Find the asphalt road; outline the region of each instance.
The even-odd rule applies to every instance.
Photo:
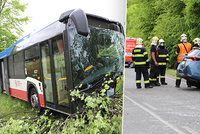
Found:
[[[190,88],[187,87],[185,81],[182,81],[181,88],[175,88],[175,78],[167,76],[165,81],[169,84],[165,86],[155,87],[151,89],[136,89],[135,82],[135,73],[134,69],[125,69],[125,77],[124,100],[123,123],[123,134],[200,134],[200,90],[194,87]]]

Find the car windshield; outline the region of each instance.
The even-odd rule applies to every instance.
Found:
[[[123,55],[124,37],[122,33],[116,31],[105,29],[98,28],[94,27],[90,27],[90,31],[91,31],[90,37],[85,37],[78,34],[75,35],[72,46],[70,47],[71,51],[72,64],[73,82],[74,86],[76,86],[80,84],[88,84],[100,78],[106,74],[110,72],[122,72],[123,70]]]

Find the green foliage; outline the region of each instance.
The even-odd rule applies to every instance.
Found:
[[[198,0],[184,0],[185,4],[186,4],[185,13],[185,17],[186,23],[189,27],[188,32],[192,38],[196,37],[200,37],[200,31],[199,33],[200,23],[200,18],[199,20],[200,14],[199,15],[200,11],[200,1]]]
[[[37,133],[40,134],[50,133],[55,134],[53,133],[70,134],[120,134],[122,129],[122,94],[118,94],[110,98],[105,95],[107,89],[101,89],[101,91],[96,91],[90,94],[82,93],[77,89],[76,89],[71,92],[71,95],[75,104],[77,101],[81,101],[85,104],[77,109],[77,113],[66,118],[62,117],[57,118],[48,111],[47,111],[41,116],[36,115],[31,117],[29,116],[25,116],[20,119],[13,119],[11,118],[7,121],[0,119],[0,133],[3,134],[27,133],[33,134]],[[119,91],[123,89],[119,89],[122,85],[122,78],[118,78],[117,81],[119,83],[117,87]]]
[[[145,41],[145,46],[149,47],[150,41],[153,36],[158,36],[159,38],[163,38],[166,42],[167,47],[170,53],[170,66],[172,66],[176,59],[175,49],[180,39],[180,34],[184,33],[188,34],[190,42],[195,38],[200,36],[199,30],[200,26],[200,19],[199,21],[200,13],[199,15],[200,9],[200,0],[182,0],[184,1],[178,0],[141,0],[128,0],[127,21],[127,36],[134,37],[142,37]]]
[[[176,77],[176,70],[172,69],[167,69],[166,72],[167,74],[172,76]]]
[[[27,7],[19,1],[21,0],[0,0],[0,51],[4,50],[6,48],[12,44],[20,35],[21,37],[21,35],[23,31],[22,29],[22,25],[28,21],[28,17],[24,16],[23,13],[25,11],[25,7]]]
[[[15,118],[13,119],[20,118],[25,115],[34,115],[35,113],[30,106],[26,102],[16,99],[4,94],[0,94],[0,118],[3,117],[5,118],[3,119],[9,119],[11,117]]]

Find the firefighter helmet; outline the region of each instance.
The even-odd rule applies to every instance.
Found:
[[[164,46],[165,42],[163,39],[160,39],[159,41],[159,45],[162,46]]]
[[[183,33],[181,36],[182,37],[187,37],[187,35]]]
[[[154,40],[156,42],[160,39],[156,36],[155,35],[152,39],[152,43]]]
[[[143,39],[141,38],[137,38],[136,43],[138,45],[142,45],[143,43]]]
[[[183,42],[187,42],[187,35],[183,33],[181,36],[181,40],[179,41]]]
[[[194,44],[200,44],[200,38],[195,38],[193,41]]]
[[[164,43],[165,42],[162,38],[161,40],[160,38],[159,43]]]

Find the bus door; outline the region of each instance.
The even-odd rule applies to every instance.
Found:
[[[45,93],[46,105],[48,108],[52,108],[61,111],[68,112],[70,111],[69,106],[69,93],[66,87],[67,87],[67,78],[65,65],[64,50],[64,44],[62,36],[58,36],[58,37],[52,39],[51,42],[51,43],[46,42],[41,44],[41,51],[43,79],[45,86]]]
[[[46,106],[51,108],[55,108],[55,96],[53,92],[53,85],[52,72],[50,58],[50,46],[48,41],[41,43],[40,46],[41,55],[42,71],[42,75],[43,83],[44,87],[43,85],[45,92],[44,92],[45,94]]]
[[[56,94],[57,105],[57,109],[63,111],[68,112],[68,114],[70,110],[69,99],[70,101],[69,96],[70,96],[69,93],[67,86],[67,79],[68,81],[66,70],[66,66],[64,54],[64,43],[63,36],[61,35],[57,37],[53,39],[52,38],[51,44],[52,48],[52,52],[53,56],[52,57],[53,62],[53,67],[52,67],[54,71],[55,80],[54,82]]]

